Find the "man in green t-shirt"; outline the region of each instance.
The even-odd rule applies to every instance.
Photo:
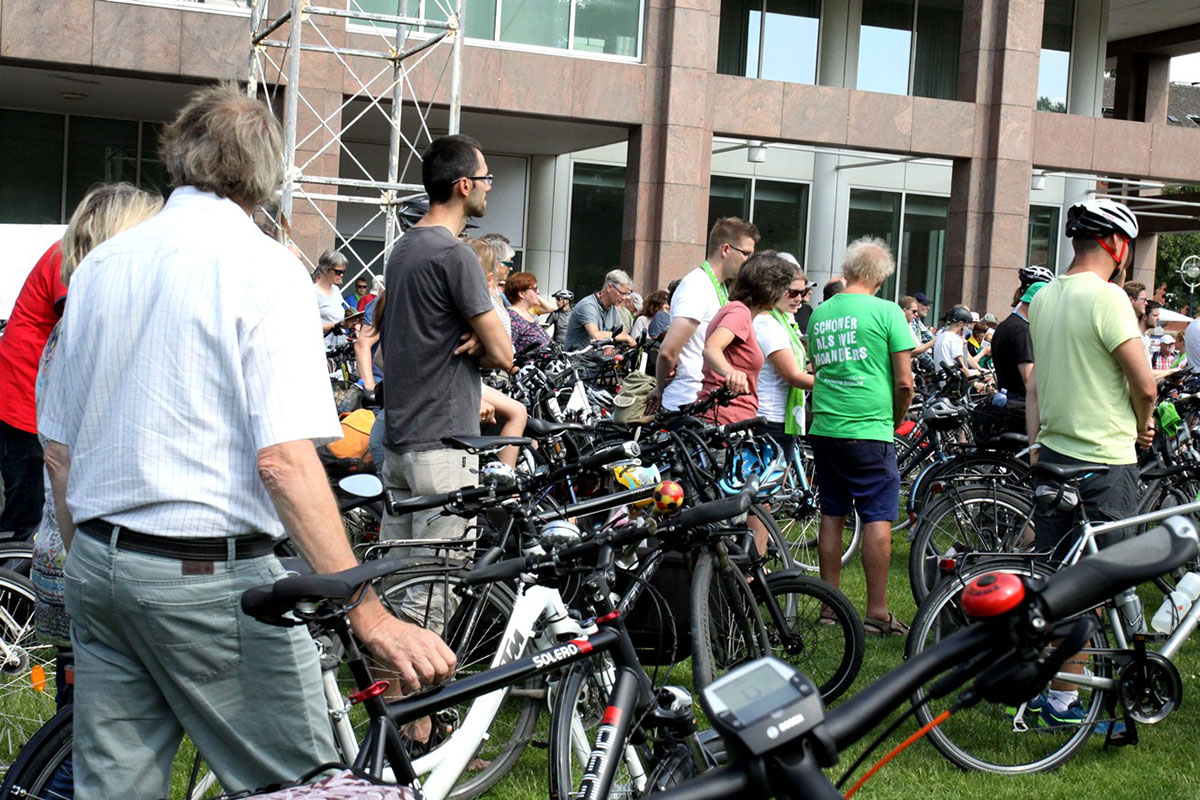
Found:
[[[1075,255],[1066,273],[1038,292],[1028,307],[1035,366],[1027,382],[1026,416],[1030,439],[1036,443],[1030,460],[1063,466],[1093,465],[1103,469],[1081,480],[1080,495],[1090,520],[1096,522],[1133,516],[1137,507],[1138,480],[1136,446],[1149,446],[1154,436],[1153,415],[1157,389],[1143,347],[1135,314],[1121,286],[1138,230],[1137,220],[1126,206],[1107,199],[1091,199],[1069,208],[1065,233],[1071,239]],[[1053,726],[1080,724],[1087,716],[1076,685],[1065,681],[1053,681],[1048,691],[1028,703],[1028,710],[1039,715],[1041,723]],[[1054,549],[1074,527],[1074,513],[1037,503],[1033,512],[1037,550]],[[1118,598],[1118,606],[1131,629],[1144,628],[1144,617],[1136,592],[1131,590]],[[1070,660],[1063,670],[1079,673],[1083,664]],[[1094,732],[1107,734],[1109,723],[1102,723]]]
[[[914,394],[911,359],[915,338],[898,305],[873,296],[896,267],[887,244],[878,239],[864,237],[847,247],[842,270],[847,282],[845,289],[816,308],[809,322],[808,341],[815,372],[813,398],[813,423],[809,436],[814,455],[822,515],[819,536],[820,577],[835,586],[839,585],[846,518],[853,509],[863,523],[863,562],[867,585],[866,633],[878,636],[904,635],[908,628],[890,613],[885,592],[891,552],[891,523],[898,511],[900,482],[892,434],[906,412]]]

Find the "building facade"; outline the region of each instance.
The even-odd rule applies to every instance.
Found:
[[[892,296],[923,290],[945,305],[959,301],[1000,312],[1011,300],[1018,268],[1030,262],[1064,267],[1071,255],[1061,235],[1062,208],[1093,193],[1158,194],[1164,184],[1200,184],[1200,127],[1169,121],[1169,58],[1200,49],[1200,6],[1183,0],[528,0],[465,0],[461,130],[481,140],[497,179],[480,229],[504,232],[545,288],[593,289],[607,269],[620,265],[647,291],[687,272],[703,257],[705,235],[715,215],[748,215],[763,231],[762,246],[794,252],[818,283],[834,272],[847,241],[866,234],[884,237],[896,251],[900,270],[884,291]],[[0,0],[0,224],[63,223],[92,181],[126,179],[161,188],[163,175],[154,152],[158,130],[198,83],[245,78],[249,52],[249,13],[243,3],[158,0]],[[328,213],[297,213],[292,234],[311,259],[336,241],[326,224],[360,235],[353,261],[378,272],[383,230],[362,206],[330,202]],[[336,110],[357,91],[340,68],[309,58],[302,80],[313,104],[305,113]],[[387,130],[356,127],[363,158],[327,150],[320,155],[343,177],[386,171]],[[365,18],[331,17],[321,23],[323,38],[351,51],[378,42],[379,34]],[[422,100],[447,103],[446,51],[412,69],[412,91]],[[1154,236],[1148,235],[1135,250],[1139,278],[1153,277]],[[350,0],[352,11],[396,13],[396,0]],[[421,17],[448,14],[435,0],[421,0]],[[1147,231],[1177,229],[1157,226],[1152,212],[1141,219]],[[341,112],[342,120],[358,113],[352,102]],[[1105,71],[1116,76],[1106,98]]]

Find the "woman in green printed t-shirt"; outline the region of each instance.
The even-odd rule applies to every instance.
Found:
[[[894,272],[894,262],[887,244],[878,239],[866,238],[853,242],[847,249],[841,271],[848,282],[845,290],[817,307],[810,320],[808,344],[815,371],[813,395],[813,423],[809,438],[813,449],[822,513],[819,538],[820,577],[836,586],[840,581],[843,525],[852,509],[864,524],[863,561],[867,584],[867,606],[864,627],[869,636],[906,635],[907,627],[888,610],[886,587],[891,551],[891,523],[899,509],[899,479],[892,436],[914,396],[910,354],[916,343],[902,311],[896,304],[874,296],[888,276]]]

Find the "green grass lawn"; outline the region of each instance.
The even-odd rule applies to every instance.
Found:
[[[1104,751],[1103,737],[1095,736],[1071,761],[1057,771],[1029,776],[1006,776],[964,772],[947,761],[927,742],[919,741],[898,756],[866,783],[856,797],[882,800],[919,798],[1006,797],[1039,800],[1084,797],[1113,799],[1137,797],[1144,791],[1155,799],[1193,798],[1200,795],[1200,708],[1196,701],[1195,683],[1200,666],[1195,642],[1187,642],[1176,661],[1185,682],[1183,707],[1159,725],[1138,727],[1140,745]],[[531,746],[502,783],[485,796],[491,800],[540,800],[546,797],[546,750]],[[850,695],[864,687],[902,662],[904,642],[899,639],[868,639],[863,668]],[[915,613],[907,578],[907,541],[903,532],[896,534],[889,585],[889,598],[894,614],[907,622]],[[862,615],[865,604],[865,586],[860,561],[856,558],[846,569],[842,587]],[[885,743],[845,787],[849,787],[867,767],[918,728],[910,719]],[[840,764],[828,772],[836,780],[860,753],[865,743],[842,754]],[[674,676],[687,676],[687,670],[675,670]],[[1145,609],[1148,616],[1157,608],[1156,604]],[[548,714],[544,714],[540,724],[544,730]]]

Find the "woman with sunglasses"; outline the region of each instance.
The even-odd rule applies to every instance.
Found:
[[[327,337],[332,333],[339,335],[341,323],[345,318],[347,309],[351,310],[343,298],[340,290],[347,263],[346,257],[338,252],[330,249],[323,252],[318,261],[314,284],[323,332]]]
[[[770,311],[756,317],[754,321],[755,338],[764,356],[764,363],[758,377],[758,413],[768,420],[768,432],[785,447],[790,459],[796,436],[805,434],[805,390],[812,390],[814,378],[806,369],[807,355],[794,315],[810,291],[806,277],[798,267],[793,266],[793,276],[787,290]]]

